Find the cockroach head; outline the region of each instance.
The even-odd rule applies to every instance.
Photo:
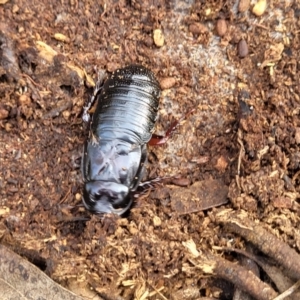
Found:
[[[83,191],[83,203],[86,208],[93,213],[100,214],[107,213],[111,213],[119,215],[123,215],[131,206],[132,202],[131,196],[129,194],[129,189],[127,186],[117,183],[113,182],[99,181],[91,181],[85,183]]]

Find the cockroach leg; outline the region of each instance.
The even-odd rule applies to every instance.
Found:
[[[90,116],[89,111],[91,107],[94,103],[96,101],[97,97],[102,89],[105,79],[106,75],[105,71],[99,71],[98,74],[98,80],[94,89],[92,97],[87,101],[83,107],[83,110],[82,119],[85,123],[89,123],[90,119]]]
[[[165,144],[172,135],[177,129],[195,110],[195,107],[188,112],[182,116],[179,120],[173,122],[169,128],[164,136],[161,136],[153,134],[151,139],[148,144],[152,146],[156,146]]]

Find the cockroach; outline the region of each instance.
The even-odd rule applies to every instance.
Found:
[[[179,120],[174,122],[164,137],[153,135],[154,128],[158,115],[159,98],[161,91],[159,83],[152,72],[143,66],[131,65],[113,72],[103,85],[104,72],[100,77],[90,101],[85,106],[82,118],[84,122],[90,122],[89,136],[84,145],[84,149],[81,168],[84,181],[83,196],[83,204],[90,211],[97,214],[110,213],[122,215],[129,210],[132,205],[137,188],[154,185],[166,178],[157,178],[151,181],[141,183],[147,159],[147,142],[151,145],[163,145],[184,119],[194,111],[194,108]],[[88,111],[94,100],[98,100],[96,108],[91,121]]]
[[[84,181],[83,196],[83,204],[90,211],[94,213],[112,213],[121,215],[130,209],[133,201],[133,195],[142,179],[147,158],[147,144],[151,138],[158,115],[158,108],[161,89],[153,73],[143,66],[132,65],[115,71],[105,82],[103,86],[97,85],[93,93],[92,101],[98,100],[97,106],[90,123],[90,129],[88,138],[85,143],[82,161],[82,173]],[[91,103],[84,108],[83,121],[89,121],[88,109]]]

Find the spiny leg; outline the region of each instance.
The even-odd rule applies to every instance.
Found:
[[[164,136],[160,136],[153,134],[151,139],[148,144],[152,146],[158,145],[162,145],[166,143],[171,136],[176,130],[195,110],[195,108],[186,113],[178,120],[173,122],[169,128]]]
[[[84,104],[83,109],[82,120],[86,123],[88,123],[89,122],[91,117],[90,116],[89,112],[88,112],[93,104],[95,102],[98,95],[102,89],[106,76],[106,72],[104,70],[100,70],[98,73],[98,79],[95,86],[92,97]]]

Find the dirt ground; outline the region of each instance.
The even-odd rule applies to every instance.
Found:
[[[241,229],[251,222],[279,239],[271,250],[280,251],[282,245],[293,249],[295,255],[300,252],[300,70],[300,3],[292,0],[269,0],[265,9],[263,0],[254,8],[255,1],[183,1],[179,0],[113,1],[38,1],[2,0],[0,6],[0,210],[1,242],[37,265],[57,282],[87,299],[211,299],[249,299],[235,298],[238,284],[223,274],[228,265],[210,271],[199,262],[213,254],[212,265],[220,259],[234,268],[241,260],[242,255],[228,249],[235,249],[256,255],[269,255],[249,237],[229,229],[228,224],[240,224]],[[133,63],[143,65],[154,71],[163,89],[156,134],[164,134],[172,122],[194,108],[194,112],[181,125],[166,145],[149,148],[149,159],[146,180],[158,177],[177,176],[140,197],[126,218],[110,216],[101,219],[85,210],[81,203],[82,179],[79,166],[83,143],[88,133],[81,119],[83,103],[91,96],[100,69],[109,72]],[[260,280],[280,293],[269,273],[260,267]],[[300,277],[287,274],[294,284]],[[275,258],[274,267],[282,267]]]

